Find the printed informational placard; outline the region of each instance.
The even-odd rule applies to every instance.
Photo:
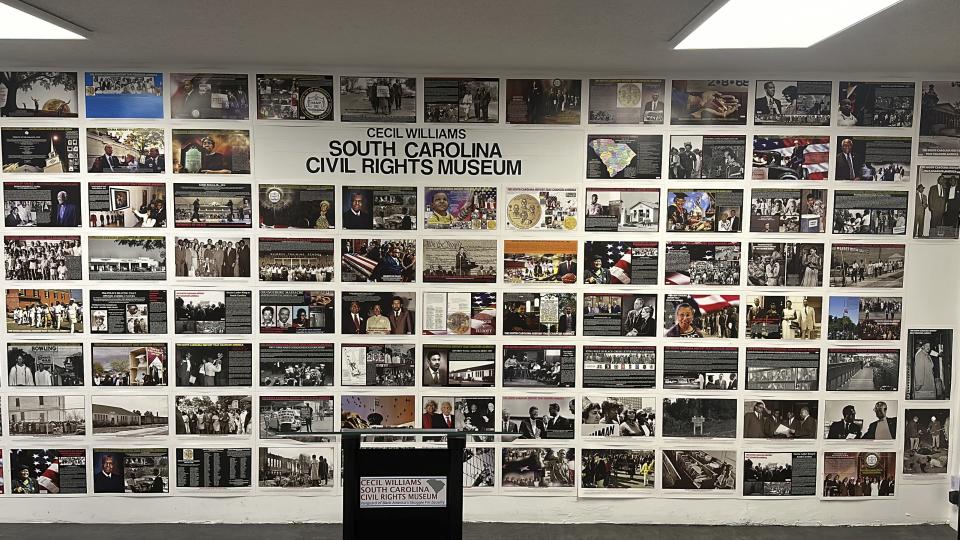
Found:
[[[31,127],[23,128],[3,127],[0,131],[0,148],[2,148],[2,172],[7,173],[40,173],[51,174],[80,173],[81,163],[79,143],[80,136],[79,129],[67,127]]]
[[[747,304],[746,336],[751,339],[806,340],[820,339],[823,330],[822,324],[823,298],[819,296],[785,295],[748,295],[746,300]]]
[[[752,177],[756,180],[824,180],[828,178],[828,170],[830,147],[830,138],[826,136],[780,136],[758,135],[753,137],[753,160]]]
[[[957,239],[960,235],[960,174],[960,167],[949,165],[918,165],[915,193],[913,233],[913,238],[936,239]]]
[[[257,87],[257,118],[261,120],[292,120],[331,121],[334,115],[334,78],[330,75],[304,75],[258,74],[256,79]]]
[[[666,252],[664,285],[713,285],[736,286],[741,283],[740,270],[741,246],[740,242],[666,242]]]
[[[653,294],[629,294],[585,293],[583,299],[583,336],[612,337],[616,336],[627,337],[656,337],[658,326],[656,319],[657,307],[657,297]]]
[[[734,347],[668,347],[664,347],[663,370],[663,388],[691,391],[713,390],[733,391],[738,389],[738,350]]]
[[[797,348],[746,347],[746,390],[770,392],[793,391],[814,391],[819,388],[820,348]]]
[[[96,334],[167,334],[167,290],[98,290],[92,289],[90,293],[90,332]],[[177,329],[179,333],[179,319]]]
[[[905,244],[864,244],[832,243],[831,251],[830,287],[886,288],[899,288],[903,286],[905,262]]]
[[[169,492],[169,457],[167,448],[93,448],[94,493],[114,493],[161,494]]]
[[[248,290],[205,290],[178,290],[174,291],[175,301],[174,309],[176,334],[250,334],[252,330],[252,292]]]
[[[415,379],[415,346],[408,344],[381,343],[375,344],[357,344],[343,343],[341,347],[341,384],[345,386],[413,386]]]
[[[312,229],[325,230],[334,228],[338,219],[338,213],[336,209],[336,194],[334,185],[316,185],[259,183],[259,212],[260,228],[295,229]]]
[[[837,125],[841,127],[854,126],[883,127],[911,127],[913,123],[915,87],[915,82],[885,82],[839,81],[839,109],[837,113]]]
[[[835,180],[850,181],[897,182],[910,181],[912,141],[911,137],[869,137],[842,135],[837,137],[837,154],[835,162],[834,175]]]
[[[180,174],[250,174],[251,168],[250,148],[251,146],[249,130],[199,129],[172,129],[173,148],[173,172]]]
[[[734,233],[741,232],[742,222],[743,190],[710,189],[708,192],[694,189],[688,190],[669,189],[667,195],[667,232],[707,232]]]
[[[500,100],[499,79],[493,78],[436,78],[426,77],[424,81],[424,121],[428,123],[498,123],[500,119],[499,108]]]
[[[584,257],[586,262],[584,266],[583,283],[594,285],[619,285],[623,284],[646,285],[654,285],[658,283],[657,271],[659,248],[657,242],[588,241],[584,242]]]
[[[388,76],[370,77],[340,76],[340,119],[344,122],[388,122],[411,123],[417,120],[417,77],[396,77]]]
[[[506,79],[506,120],[508,124],[542,124],[579,125],[581,113],[581,91],[582,81],[578,79]]]
[[[479,344],[443,344],[427,343],[422,346],[422,386],[475,387],[494,387],[497,360],[496,346]]]
[[[121,174],[126,173],[144,174],[163,173],[166,167],[164,130],[159,128],[121,127],[98,128],[86,129],[87,172],[94,173]]]
[[[751,85],[750,80],[680,80],[674,79],[672,85],[671,125],[746,125],[749,89]]]
[[[754,115],[754,124],[762,125],[830,126],[831,104],[832,81],[812,81],[756,80]]]
[[[424,228],[428,230],[434,229],[439,230],[472,231],[495,230],[497,226],[497,187],[427,187],[424,191],[425,210],[424,215]]]
[[[889,392],[898,390],[900,367],[900,351],[896,349],[834,348],[829,348],[827,359],[827,380],[826,387],[828,391],[865,391],[872,392],[885,391]]]
[[[898,464],[896,452],[823,452],[823,481],[822,496],[824,500],[869,498],[874,497],[894,497]]]
[[[590,79],[589,84],[589,124],[623,124],[627,125],[664,124],[664,115],[665,79]]]
[[[906,399],[911,400],[948,400],[951,394],[952,382],[953,329],[910,329],[908,333],[907,362],[907,390]]]
[[[584,346],[582,367],[584,388],[656,388],[656,369],[657,359],[656,346],[608,346]]]
[[[6,210],[4,221],[5,227],[80,227],[82,218],[80,212],[81,191],[79,182],[3,182],[3,193]]]
[[[716,339],[737,338],[739,330],[739,317],[740,295],[732,294],[668,294],[664,295],[662,329],[662,337],[675,338],[712,338]]]
[[[822,233],[826,230],[827,198],[827,189],[798,189],[783,188],[779,189],[752,189],[751,194],[750,232],[773,233]]]
[[[132,386],[167,386],[171,384],[168,362],[168,347],[166,343],[152,343],[132,344],[113,342],[93,342],[91,346],[92,382],[93,387],[109,388]]]
[[[498,244],[496,240],[423,239],[423,282],[428,283],[497,283],[497,258]],[[395,268],[400,264],[401,273],[409,268],[411,274],[417,259],[397,258],[390,262],[392,255],[388,252],[386,263],[382,262],[375,267],[372,275],[377,276],[377,267]],[[576,254],[576,242],[570,242],[574,245],[572,253]]]
[[[703,398],[695,398],[679,397],[677,398],[664,398],[662,412],[662,433],[663,437],[735,439],[737,433],[737,399]]]
[[[747,497],[810,497],[816,495],[817,481],[817,452],[781,452],[745,452],[743,459],[744,478],[743,495]]]
[[[900,340],[903,303],[903,297],[845,296],[830,296],[829,301],[828,340]]]
[[[170,99],[171,119],[216,119],[249,120],[248,76],[244,74],[204,73],[172,73],[169,75],[171,84]]]
[[[261,343],[259,345],[259,370],[261,387],[272,386],[333,386],[334,348],[332,343]]]
[[[0,84],[3,88],[2,96],[4,99],[0,100],[0,117],[77,118],[79,109],[77,72],[5,71],[0,74]]]
[[[737,487],[737,452],[721,450],[665,450],[661,451],[663,456],[661,485],[664,490],[674,490],[691,493],[701,493],[715,496],[724,494],[725,489],[732,493]]]
[[[824,243],[803,243],[783,242],[779,243],[763,242],[750,242],[749,247],[748,274],[749,284],[753,286],[778,287],[819,287],[823,284]],[[835,243],[832,249],[836,249]]]
[[[503,359],[503,387],[575,387],[576,369],[576,350],[574,346],[566,345],[555,346],[551,345],[510,345],[502,347]]]
[[[669,179],[743,179],[745,174],[745,157],[746,137],[739,135],[673,135],[670,141],[669,166]]]
[[[88,223],[91,228],[156,228],[167,227],[166,185],[162,183],[125,182],[96,183],[90,182],[88,186]],[[69,205],[70,198],[68,193],[65,198],[65,204]],[[54,216],[59,220],[59,209]],[[78,226],[81,218],[77,216]],[[59,192],[56,199],[60,198]],[[65,215],[70,213],[65,210]]]
[[[7,361],[8,375],[6,381],[8,386],[84,386],[84,364],[83,345],[79,343],[57,343],[30,342],[26,343],[7,343]]]
[[[9,493],[16,495],[50,495],[87,494],[87,454],[84,448],[31,449],[13,448],[10,452],[11,485]]]
[[[657,232],[659,228],[660,189],[656,188],[596,188],[588,187],[586,191],[586,208],[585,231],[624,232]]]
[[[174,183],[174,204],[175,227],[180,228],[200,227],[205,228],[250,228],[252,223],[251,184],[199,183]]]
[[[577,193],[576,189],[568,188],[528,188],[511,186],[506,188],[507,202],[506,230],[535,232],[546,231],[572,231],[577,228],[579,212]]]
[[[659,135],[632,135],[619,134],[615,135],[587,135],[587,154],[586,179],[659,179],[661,175],[661,166],[663,147],[663,137]]]
[[[252,448],[176,448],[176,459],[177,489],[187,488],[214,489],[227,488],[249,488],[252,483]]]
[[[158,72],[86,72],[84,76],[85,90],[85,113],[88,118],[132,118],[163,119],[163,74]]]
[[[451,335],[458,336],[481,335],[496,335],[497,299],[497,292],[423,292],[423,309],[422,334],[427,335]]]
[[[833,234],[884,235],[906,235],[907,207],[910,194],[906,191],[894,191],[836,190],[834,193]]]
[[[921,105],[918,152],[920,156],[960,156],[960,132],[956,131],[957,118],[960,113],[960,81],[923,81],[921,88]]]

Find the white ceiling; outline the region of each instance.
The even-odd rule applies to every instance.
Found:
[[[0,67],[142,68],[195,68],[218,69],[262,67],[305,71],[316,67],[471,74],[644,74],[666,76],[699,73],[721,77],[735,74],[872,73],[895,76],[899,73],[960,74],[960,0],[908,0],[810,49],[754,51],[672,51],[668,40],[710,2],[701,0],[252,0],[27,0],[35,6],[92,31],[89,41],[0,41]],[[802,0],[787,2],[756,0],[759,10],[770,10],[770,23],[781,26],[784,32],[800,32],[831,13],[808,13]]]

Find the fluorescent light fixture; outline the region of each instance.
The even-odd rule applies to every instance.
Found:
[[[39,40],[75,40],[86,39],[85,36],[72,29],[66,29],[69,27],[82,31],[79,27],[41,10],[20,2],[5,0],[0,3],[0,39]]]
[[[750,49],[773,48],[802,48],[809,47],[862,21],[902,1],[895,0],[804,0],[793,7],[784,3],[760,0],[715,0],[674,37],[675,49]],[[796,18],[795,24],[783,24],[784,19]]]

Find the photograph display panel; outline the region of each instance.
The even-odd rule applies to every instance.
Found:
[[[429,78],[424,79],[424,120],[429,123],[498,123],[500,119],[499,106],[500,102],[499,79],[491,78]]]
[[[830,126],[831,107],[832,81],[757,80],[755,88],[754,125]]]
[[[156,128],[141,128],[137,127],[123,128],[118,127],[102,128],[86,129],[87,172],[115,174],[131,173],[138,174],[164,173],[166,168],[165,141],[164,129]]]
[[[822,477],[823,479],[822,496],[826,501],[839,498],[892,497],[895,493],[897,470],[898,465],[896,452],[872,452],[824,452]]]
[[[819,387],[820,365],[820,350],[816,348],[795,348],[749,347],[746,350],[746,390],[759,391],[816,391]]]
[[[758,233],[822,233],[826,231],[827,189],[759,189],[755,188],[751,192],[750,232]]]
[[[20,118],[25,117],[48,118],[77,118],[79,109],[77,72],[43,71],[0,71],[0,83],[5,89],[0,110],[0,117]]]
[[[589,124],[655,125],[664,123],[664,115],[665,79],[590,79],[589,84]]]
[[[323,230],[334,229],[337,221],[335,186],[331,185],[316,185],[259,183],[259,212],[260,228],[293,229],[314,229]]]
[[[660,188],[600,188],[588,187],[586,191],[586,205],[585,230],[589,232],[655,232],[659,231]]]
[[[658,281],[658,267],[659,244],[655,242],[631,241],[633,242],[617,241],[585,240],[584,245],[584,257],[586,261],[584,268],[583,283],[591,285],[656,285]]]
[[[81,191],[79,182],[3,182],[3,196],[5,207],[4,225],[9,228],[14,227],[79,227],[81,223],[80,205]]]
[[[743,495],[747,497],[805,497],[816,496],[817,480],[817,452],[745,452],[743,460],[744,480]]]
[[[748,94],[751,84],[749,80],[681,80],[673,79],[672,84],[671,125],[746,125],[747,121]]]
[[[917,172],[913,232],[913,238],[934,239],[956,239],[960,237],[960,167],[951,165],[920,165]]]
[[[609,345],[601,346],[585,345],[583,349],[582,372],[584,388],[610,388],[651,389],[656,387],[657,353],[655,346],[617,346]]]
[[[907,212],[909,193],[905,191],[866,191],[834,190],[833,234],[880,235],[906,235]]]
[[[263,120],[295,120],[328,121],[333,120],[334,104],[334,77],[330,75],[304,75],[258,74],[256,78],[257,90],[257,118]]]
[[[960,156],[960,134],[957,130],[957,122],[960,115],[960,81],[923,81],[921,87],[921,106],[919,126],[919,143],[918,152],[920,156]]]
[[[24,128],[2,127],[0,131],[0,150],[2,150],[2,172],[8,174],[32,173],[51,174],[79,173],[81,169],[80,144],[80,129],[68,127],[30,127]]]
[[[162,183],[126,182],[110,182],[96,183],[90,182],[88,186],[88,223],[91,228],[101,227],[120,228],[159,228],[167,226],[166,186]],[[55,222],[61,222],[60,211],[58,207]],[[71,198],[67,195],[62,204],[69,205]],[[63,211],[66,222],[70,212],[68,208]],[[79,214],[75,219],[79,226]],[[59,192],[57,198],[58,202],[60,198]]]
[[[746,137],[738,135],[673,135],[670,140],[669,161],[669,179],[743,179],[745,174],[745,157]]]
[[[659,179],[661,175],[661,163],[663,147],[663,139],[661,135],[587,135],[587,162],[586,179]]]
[[[881,127],[913,127],[915,82],[886,82],[840,81],[837,117],[837,126],[843,127],[854,126]]]

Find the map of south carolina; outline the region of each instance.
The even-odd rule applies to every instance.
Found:
[[[615,142],[613,139],[605,138],[592,140],[590,145],[602,162],[606,165],[609,176],[612,178],[626,168],[636,156],[636,153],[630,148],[628,144]]]

